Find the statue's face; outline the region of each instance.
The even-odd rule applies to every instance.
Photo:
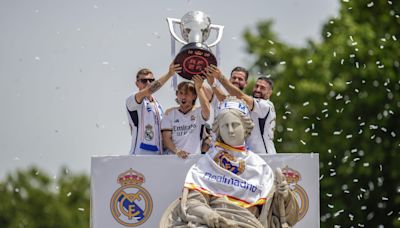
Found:
[[[220,135],[223,141],[227,144],[233,146],[238,146],[243,144],[244,143],[245,135],[245,130],[243,125],[239,117],[230,112],[227,112],[224,117],[219,122]]]

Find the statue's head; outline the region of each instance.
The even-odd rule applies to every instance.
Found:
[[[229,145],[234,146],[238,146],[243,144],[246,138],[250,133],[253,129],[254,125],[250,117],[248,108],[244,101],[235,97],[228,97],[221,103],[218,114],[215,119],[213,126],[213,130],[217,136],[217,140],[219,140]]]

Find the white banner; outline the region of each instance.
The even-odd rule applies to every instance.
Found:
[[[174,155],[154,155],[128,156],[93,156],[91,164],[91,227],[96,228],[141,227],[156,228],[165,209],[176,199],[181,195],[183,184],[188,170],[198,159],[202,155],[192,156],[185,161]],[[299,215],[301,219],[294,228],[309,227],[319,227],[319,154],[276,154],[260,156],[274,169],[278,167],[282,168],[293,190],[295,191],[300,209]]]

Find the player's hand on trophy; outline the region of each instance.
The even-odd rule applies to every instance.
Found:
[[[221,72],[217,66],[213,65],[209,65],[209,66],[205,68],[205,72],[206,76],[208,74],[212,77],[218,79],[216,80],[220,80],[223,76]]]
[[[180,73],[182,69],[183,68],[179,65],[181,64],[174,64],[174,62],[172,62],[169,66],[168,75],[171,76],[175,74],[176,73]]]
[[[285,202],[288,201],[289,197],[289,186],[284,175],[283,174],[280,168],[277,168],[275,173],[276,177],[275,181],[276,183],[276,187],[278,194],[280,194],[283,198]]]
[[[203,76],[204,74],[206,78],[208,83],[211,87],[214,85],[215,81],[215,79],[212,75],[207,69],[206,67],[202,72]]]
[[[193,83],[194,81],[196,91],[199,91],[202,87],[204,79],[204,78],[199,75],[195,75],[192,77]]]

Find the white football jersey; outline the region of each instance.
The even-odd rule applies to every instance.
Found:
[[[250,150],[251,150],[255,153],[262,154],[276,154],[276,152],[273,141],[274,137],[274,133],[276,122],[276,115],[274,106],[272,102],[268,100],[253,98],[254,106],[250,113],[252,119],[254,123],[254,127],[251,133],[246,140],[246,144]]]
[[[162,130],[172,130],[172,140],[176,147],[177,148],[185,151],[191,154],[200,154],[201,140],[201,128],[206,122],[202,116],[201,112],[201,108],[197,107],[185,114],[179,111],[179,107],[175,107],[166,111],[163,119],[161,125]],[[171,150],[167,152],[172,153]]]

